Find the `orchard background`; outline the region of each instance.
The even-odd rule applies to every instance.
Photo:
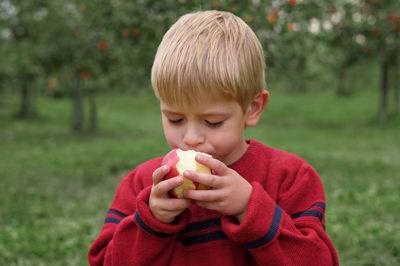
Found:
[[[327,199],[327,231],[337,248],[342,265],[396,265],[400,263],[400,133],[399,104],[400,2],[396,0],[346,0],[202,1],[42,0],[35,1],[0,0],[0,265],[85,265],[87,249],[100,230],[104,216],[121,178],[138,164],[153,157],[165,154],[169,149],[163,138],[157,103],[150,86],[150,70],[157,46],[166,30],[182,15],[191,11],[215,9],[229,11],[241,17],[256,33],[263,45],[267,64],[267,84],[271,94],[271,101],[259,125],[247,131],[247,136],[261,140],[268,145],[295,153],[307,159],[319,172],[325,187]]]

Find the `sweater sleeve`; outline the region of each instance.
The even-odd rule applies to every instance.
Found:
[[[253,191],[248,203],[247,214],[241,225],[237,223],[236,219],[224,215],[221,220],[221,224],[226,235],[234,241],[240,243],[252,253],[258,265],[305,265],[309,266],[316,265],[338,265],[338,258],[334,247],[325,232],[325,224],[324,215],[325,205],[323,188],[317,173],[309,166],[303,166],[298,172],[295,178],[286,183],[281,185],[278,200],[274,201],[259,182],[253,182]]]
[[[99,235],[92,245],[89,251],[88,257],[90,265],[167,265],[176,244],[176,233],[182,230],[187,224],[190,217],[189,211],[187,210],[177,217],[176,222],[172,224],[166,224],[157,220],[151,213],[148,203],[151,187],[147,187],[143,189],[136,195],[132,180],[134,172],[129,176],[124,178],[121,183],[114,198],[112,205],[106,215],[103,227]]]

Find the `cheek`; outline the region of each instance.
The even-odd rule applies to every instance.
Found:
[[[163,124],[164,135],[166,140],[167,140],[168,144],[172,147],[177,147],[179,142],[179,138],[180,134],[179,133],[177,129],[176,131],[176,128]]]
[[[222,132],[214,137],[213,140],[213,145],[216,150],[221,154],[225,154],[229,153],[235,149],[242,139],[242,134],[240,134],[240,129],[235,129],[237,130],[230,130],[226,132]]]

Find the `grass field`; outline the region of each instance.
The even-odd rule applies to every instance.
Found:
[[[101,229],[104,217],[122,176],[143,161],[166,153],[169,149],[164,140],[161,127],[157,102],[152,97],[144,95],[102,95],[99,100],[99,111],[100,131],[95,135],[69,133],[68,125],[71,103],[68,99],[38,98],[37,105],[40,118],[33,121],[15,120],[11,119],[11,111],[16,109],[17,100],[7,97],[0,109],[0,265],[87,265],[86,257],[88,248]],[[348,98],[338,98],[327,92],[296,94],[273,91],[270,102],[258,126],[247,131],[247,137],[257,139],[268,145],[294,153],[304,158],[318,170],[325,188],[327,203],[327,231],[338,251],[341,265],[400,265],[400,123],[399,119],[381,123],[374,122],[378,96],[373,92],[359,92]]]

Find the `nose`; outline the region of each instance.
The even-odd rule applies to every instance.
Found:
[[[194,148],[200,145],[205,142],[205,137],[203,133],[201,132],[200,128],[193,124],[191,124],[189,123],[186,128],[183,139],[184,144],[189,147],[192,148]]]

